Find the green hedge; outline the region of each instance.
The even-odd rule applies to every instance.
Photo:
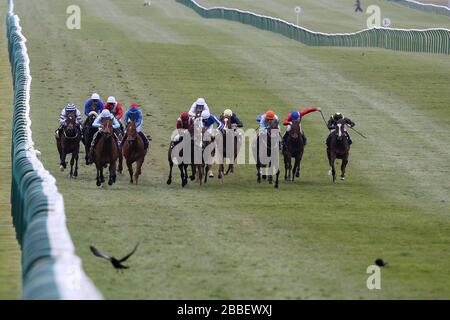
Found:
[[[390,49],[398,51],[419,52],[450,54],[450,30],[446,29],[409,30],[401,29],[379,28],[368,29],[353,33],[330,34],[312,31],[276,18],[256,14],[240,10],[220,7],[206,8],[198,4],[193,0],[176,0],[192,9],[201,16],[205,18],[222,19],[238,22],[256,27],[265,30],[277,33],[310,46],[329,46],[352,47],[370,47]]]
[[[31,79],[25,38],[22,34],[18,16],[13,14],[13,1],[10,0],[7,16],[7,32],[9,55],[11,65],[14,94],[13,105],[12,148],[12,182],[11,193],[12,215],[18,241],[22,250],[22,298],[27,299],[102,299],[101,295],[84,273],[81,266],[81,261],[75,254],[74,247],[66,226],[63,197],[57,190],[54,177],[44,168],[38,157],[39,153],[33,146],[29,107]]]

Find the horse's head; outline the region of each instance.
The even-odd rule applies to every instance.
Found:
[[[224,128],[229,129],[233,128],[232,127],[231,117],[227,116],[224,116],[223,119]]]
[[[88,115],[88,122],[87,122],[90,126],[93,123],[98,116],[98,113],[95,111],[90,111]]]
[[[127,124],[126,128],[127,134],[127,140],[135,140],[137,136],[137,130],[136,121],[129,121]]]
[[[342,141],[344,137],[345,139],[347,129],[347,125],[344,119],[337,120],[335,132],[337,136],[337,140],[340,141]]]
[[[301,134],[300,126],[300,122],[299,120],[295,120],[291,122],[291,128],[289,132],[289,136],[293,139],[298,139]]]
[[[101,123],[102,121],[103,131],[106,135],[108,135],[112,134],[113,131],[112,126],[112,119],[110,118],[102,118]]]

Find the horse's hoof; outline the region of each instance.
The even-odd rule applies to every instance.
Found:
[[[278,189],[279,188],[278,184],[275,184],[275,188]]]
[[[193,181],[197,178],[194,176],[190,176],[190,180]]]
[[[112,186],[113,185],[113,181],[111,180],[109,180],[108,183],[109,186]]]
[[[332,172],[331,168],[328,172],[328,175],[331,176],[332,176]]]
[[[168,184],[166,185],[170,185],[172,182],[171,178],[170,180],[169,178],[166,183]]]
[[[300,177],[300,173],[298,171],[295,175],[295,177],[299,178]]]
[[[97,187],[100,187],[101,186],[101,182],[99,181],[96,182]]]
[[[344,181],[345,179],[345,177],[341,177],[341,180]]]
[[[61,164],[60,166],[60,171],[63,172],[64,170],[64,168]]]

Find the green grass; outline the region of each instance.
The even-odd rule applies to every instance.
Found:
[[[0,160],[0,299],[18,299],[20,292],[21,277],[20,258],[20,250],[15,237],[15,233],[12,224],[9,191],[11,187],[11,160],[10,156],[11,134],[12,104],[12,86],[7,44],[3,40],[0,43],[0,95],[2,98],[0,102],[0,108],[1,112],[0,121],[0,143],[1,147]],[[6,14],[2,16],[0,24],[0,33],[6,35],[6,23],[4,17]],[[0,12],[6,12],[6,2],[0,2]]]
[[[213,298],[246,298],[439,299],[450,298],[448,248],[450,243],[448,162],[450,157],[448,147],[450,58],[442,55],[408,54],[372,49],[310,48],[276,35],[232,22],[202,19],[191,10],[173,1],[152,1],[151,7],[144,10],[140,1],[101,0],[97,1],[38,0],[31,2],[17,2],[16,9],[22,20],[31,59],[33,136],[45,165],[57,179],[59,189],[64,196],[69,229],[86,271],[105,296],[110,299]],[[229,106],[238,113],[247,128],[255,128],[255,115],[272,107],[282,118],[292,109],[305,107],[308,102],[321,106],[327,115],[339,110],[351,117],[369,138],[365,141],[354,134],[347,181],[331,184],[324,145],[327,132],[318,114],[307,115],[303,125],[309,140],[302,164],[302,179],[294,183],[281,182],[279,191],[266,184],[257,185],[254,166],[243,165],[221,185],[216,179],[203,187],[192,184],[181,190],[177,174],[171,187],[165,184],[167,171],[166,148],[178,114],[187,109],[198,96],[204,96],[216,115]],[[82,164],[78,180],[69,180],[67,174],[58,171],[58,158],[53,135],[60,109],[71,100],[80,106],[94,90],[104,97],[113,94],[126,105],[135,100],[144,106],[144,131],[153,136],[151,152],[145,163],[140,186],[129,185],[126,174],[112,188],[98,189],[95,185],[95,170]],[[131,269],[119,276],[107,263],[92,256],[87,247],[92,243],[109,253],[119,255],[131,249],[140,239],[143,245],[130,261]],[[379,256],[392,264],[382,271],[382,291],[369,291],[366,287],[366,269]],[[82,30],[70,31],[65,28],[65,7],[75,3],[82,7]]]
[[[391,28],[415,28],[419,29],[432,28],[450,28],[450,20],[448,16],[432,14],[409,8],[403,5],[390,2],[383,0],[375,0],[368,2],[362,2],[364,13],[354,13],[355,0],[342,0],[338,1],[332,0],[305,0],[301,1],[293,0],[280,0],[276,1],[266,0],[199,0],[198,3],[206,7],[221,6],[249,11],[259,14],[267,15],[283,19],[294,24],[296,23],[296,14],[294,8],[300,4],[302,9],[299,24],[311,30],[331,33],[348,32],[355,32],[367,28],[367,19],[369,15],[365,13],[368,5],[376,5],[380,7],[382,18],[388,17],[392,20]]]

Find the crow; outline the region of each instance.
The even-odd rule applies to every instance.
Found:
[[[116,258],[111,256],[111,257],[106,255],[101,252],[96,248],[94,246],[90,246],[90,249],[93,254],[98,257],[103,258],[109,261],[110,261],[114,268],[119,270],[128,269],[129,267],[122,264],[124,262],[135,253],[139,245],[139,243],[137,243],[135,247],[132,252],[131,252],[127,255],[121,259],[116,259]]]
[[[384,259],[379,258],[375,260],[375,264],[380,267],[383,267],[387,265],[388,263],[383,260]]]

